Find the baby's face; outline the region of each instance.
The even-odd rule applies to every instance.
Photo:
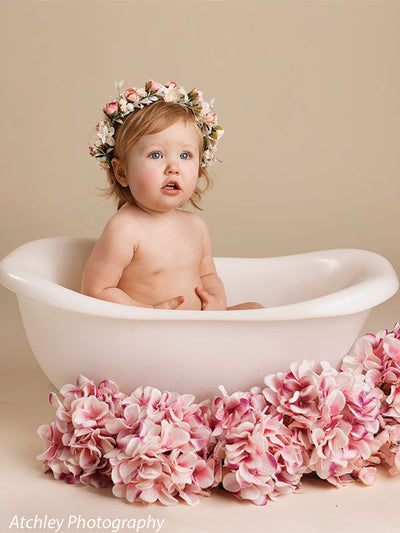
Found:
[[[196,125],[178,122],[160,132],[141,137],[128,153],[125,170],[126,183],[129,187],[137,205],[148,211],[165,212],[174,210],[190,199],[196,187],[199,174],[199,133]]]

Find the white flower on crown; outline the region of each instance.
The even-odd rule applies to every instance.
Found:
[[[102,142],[104,144],[108,144],[109,146],[113,146],[115,145],[115,141],[114,137],[115,129],[111,126],[112,127],[108,127],[104,122],[104,124],[97,133],[97,135]]]
[[[209,106],[208,102],[203,102],[200,110],[200,114],[203,118],[204,117],[210,112],[210,104]]]
[[[209,150],[205,150],[204,153],[205,158],[210,161],[211,160],[213,159],[213,155],[211,151]]]
[[[121,99],[119,103],[120,110],[123,115],[124,115],[131,113],[134,109],[134,105],[130,102],[125,101],[127,100]]]
[[[177,101],[179,97],[177,94],[176,90],[173,88],[169,89],[168,89],[165,91],[163,99],[166,101],[164,102],[175,102]]]
[[[128,111],[128,105],[125,101],[121,99],[119,103],[120,109],[123,114],[126,114]]]
[[[96,126],[96,132],[102,131],[105,126],[107,126],[107,122],[103,120],[101,120]]]

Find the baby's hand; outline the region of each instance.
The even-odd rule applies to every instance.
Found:
[[[178,296],[178,297],[162,302],[152,306],[153,308],[158,309],[175,309],[179,307],[184,301],[184,297],[182,296]]]
[[[196,294],[200,297],[202,304],[202,310],[226,310],[226,306],[223,299],[217,296],[212,295],[207,291],[197,286],[195,289]]]

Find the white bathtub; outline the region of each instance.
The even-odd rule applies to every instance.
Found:
[[[266,309],[234,311],[213,311],[157,310],[125,306],[95,299],[78,293],[82,272],[95,241],[91,239],[56,237],[30,242],[16,249],[0,262],[0,282],[16,294],[29,343],[44,373],[57,388],[76,379],[79,373],[96,380],[107,378],[115,380],[126,393],[139,385],[151,385],[163,389],[194,393],[200,399],[214,396],[219,384],[224,384],[228,391],[245,390],[256,384],[261,384],[265,374],[286,369],[289,363],[298,359],[326,360],[336,365],[349,350],[363,327],[371,308],[390,298],[398,289],[399,283],[394,270],[386,259],[372,252],[353,249],[338,249],[272,258],[215,258],[217,270],[225,285],[229,305],[255,300],[265,304]]]

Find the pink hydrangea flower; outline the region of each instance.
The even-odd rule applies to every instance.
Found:
[[[371,334],[367,334],[361,337],[354,345],[354,355],[350,355],[344,358],[342,368],[347,369],[355,365],[357,369],[365,374],[367,382],[372,386],[382,386],[383,384],[400,385],[400,324],[396,323],[392,332],[388,332],[388,330],[381,330],[375,335]]]
[[[249,392],[238,392],[229,396],[223,387],[220,387],[221,395],[214,399],[212,406],[214,432],[213,436],[218,440],[213,452],[216,466],[216,483],[221,482],[226,491],[232,492],[241,499],[247,499],[258,505],[265,505],[268,498],[273,499],[292,492],[298,488],[301,476],[305,468],[301,446],[292,443],[292,433],[283,423],[280,416],[273,416],[268,413],[268,405],[260,389],[255,387]]]
[[[113,494],[132,502],[138,500],[148,504],[158,501],[166,505],[178,503],[178,497],[191,504],[197,503],[200,495],[208,495],[205,489],[211,487],[214,482],[214,463],[212,459],[207,459],[207,449],[212,431],[205,422],[209,408],[206,402],[196,404],[192,395],[181,395],[162,392],[154,387],[137,388],[133,394],[124,400],[125,411],[121,420],[115,422],[114,427],[118,432],[117,439],[117,448],[106,454],[112,466],[112,479],[115,484]]]
[[[79,376],[76,385],[65,385],[60,391],[61,401],[54,393],[50,394],[50,403],[57,407],[56,417],[50,425],[39,426],[38,434],[47,444],[47,450],[37,458],[43,463],[44,472],[51,471],[56,479],[64,479],[68,482],[73,483],[79,482],[99,487],[103,486],[110,480],[111,472],[111,467],[104,455],[114,449],[116,443],[114,435],[107,430],[106,425],[116,417],[121,417],[123,412],[122,403],[125,395],[120,392],[116,384],[110,381],[103,381],[97,388],[94,383],[83,376]]]
[[[360,338],[354,345],[354,354],[344,358],[342,368],[354,368],[356,372],[361,373],[370,387],[379,387],[383,393],[380,410],[380,420],[381,432],[378,436],[382,442],[382,446],[371,460],[386,463],[390,466],[389,473],[394,474],[400,473],[400,348],[400,324],[396,323],[391,333],[387,329],[379,331],[376,335],[368,334]]]
[[[309,455],[308,464],[309,471],[315,471],[318,476],[336,485],[342,485],[358,475],[382,444],[381,440],[374,438],[380,427],[379,420],[382,393],[378,388],[371,389],[359,373],[338,371],[325,362],[321,363],[322,370],[318,372],[314,370],[314,363],[306,361],[291,364],[289,374],[280,373],[265,377],[266,387],[263,391],[265,397],[275,412],[284,415],[287,427],[295,431],[294,437]],[[364,472],[362,478],[372,480]]]
[[[302,428],[311,428],[315,424],[319,417],[320,384],[321,380],[319,374],[314,371],[314,363],[311,361],[302,361],[291,364],[289,373],[280,372],[276,374],[272,374],[265,377],[266,388],[264,388],[263,393],[267,401],[271,406],[271,411],[285,417],[290,423],[291,427]]]

